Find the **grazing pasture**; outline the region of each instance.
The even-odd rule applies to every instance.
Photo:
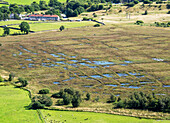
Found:
[[[89,123],[112,123],[110,122],[118,123],[122,122],[123,123],[160,123],[158,122],[164,123],[168,123],[168,121],[158,121],[150,119],[140,119],[132,117],[123,116],[107,114],[98,113],[86,112],[81,112],[65,111],[59,111],[45,110],[41,110],[42,113],[47,123],[61,121],[59,122],[78,123],[82,122]]]
[[[0,122],[5,123],[16,123],[20,122],[25,123],[31,123],[35,122],[37,123],[41,123],[41,120],[40,122],[39,117],[36,110],[29,110],[26,108],[29,104],[31,101],[28,95],[28,92],[24,91],[23,90],[18,88],[14,88],[13,86],[0,86]]]
[[[72,28],[79,27],[88,26],[92,26],[97,23],[89,21],[84,21],[82,22],[53,22],[49,23],[51,22],[47,23],[34,23],[30,24],[30,28],[31,30],[36,32],[37,31],[52,30],[59,30],[60,26],[62,26],[62,25],[66,28]],[[19,28],[19,26],[17,25],[13,26],[9,26],[12,27]]]
[[[158,95],[162,95],[169,94],[170,68],[169,59],[170,61],[169,53],[170,55],[169,46],[169,31],[160,28],[156,28],[136,26],[128,25],[130,26],[120,25],[110,25],[97,28],[93,27],[76,28],[72,28],[59,32],[55,31],[11,37],[11,36],[1,38],[0,43],[2,44],[0,58],[1,56],[1,66],[0,68],[9,71],[15,72],[17,76],[22,76],[29,79],[29,88],[36,94],[40,88],[49,88],[52,93],[60,90],[60,88],[69,87],[80,89],[85,93],[91,92],[93,100],[96,96],[100,96],[100,101],[106,102],[106,101],[111,93],[123,97],[127,96],[129,92],[134,91],[154,92]]]

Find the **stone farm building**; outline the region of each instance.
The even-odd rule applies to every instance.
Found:
[[[35,15],[37,14],[31,14],[33,15],[29,15],[29,19],[31,20],[38,21],[42,20],[41,21],[51,20],[54,21],[59,21],[60,19],[61,18],[57,15],[47,15],[39,14]]]

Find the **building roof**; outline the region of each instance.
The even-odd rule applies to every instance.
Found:
[[[57,15],[47,15],[39,14],[35,15],[37,14],[31,14],[33,15],[29,15],[29,17],[60,17]]]

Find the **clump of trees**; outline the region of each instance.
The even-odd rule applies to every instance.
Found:
[[[170,97],[166,96],[159,96],[159,98],[154,94],[156,93],[149,94],[151,93],[146,93],[148,94],[141,92],[135,92],[133,93],[127,98],[118,102],[116,106],[117,108],[121,108],[138,109],[145,109],[154,111],[169,112],[170,112]]]
[[[81,94],[80,91],[75,90],[72,88],[67,88],[63,89],[59,89],[61,90],[57,93],[55,93],[50,97],[57,98],[61,98],[64,100],[56,102],[59,104],[57,105],[69,105],[71,103],[73,107],[78,107],[80,104],[82,100],[81,98]]]
[[[156,27],[170,27],[170,22],[166,22],[168,23],[164,22],[160,23],[161,22],[156,22],[154,23]]]
[[[32,102],[29,106],[30,109],[41,109],[45,107],[46,105],[48,107],[52,105],[53,103],[52,99],[49,97],[45,95],[38,95],[40,96],[35,96],[32,98]]]

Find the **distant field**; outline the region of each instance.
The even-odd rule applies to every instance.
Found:
[[[97,23],[93,22],[57,22],[55,23],[40,23],[30,24],[30,27],[31,31],[38,31],[49,30],[53,30],[61,28],[59,27],[63,25],[65,28],[70,28],[79,27],[88,26],[92,26]],[[17,24],[16,26],[11,26],[9,27],[14,27],[19,28]]]
[[[29,93],[18,88],[14,88],[13,86],[0,86],[0,122],[3,123],[34,123],[38,123],[42,122],[40,121],[37,113],[36,110],[27,110],[25,106],[28,106],[31,101],[29,98],[28,94]]]
[[[33,2],[36,1],[38,4],[40,0],[4,0],[6,1],[10,3],[10,4],[14,4],[15,3],[25,5],[29,5]],[[58,0],[61,2],[65,2],[67,0]],[[47,5],[49,1],[50,0],[44,0],[42,1],[46,1]]]
[[[24,21],[25,22],[31,23],[30,22],[32,23],[33,21],[20,20],[10,20],[8,21],[0,21],[0,26],[11,24],[19,24]]]
[[[10,34],[12,34],[20,32],[19,30],[10,29]],[[4,32],[3,28],[0,28],[0,34],[1,36]]]
[[[84,112],[79,112],[63,111],[57,111],[45,110],[41,110],[42,113],[44,117],[46,117],[45,119],[47,123],[50,123],[50,121],[57,121],[71,123],[81,123],[79,122],[86,123],[168,123],[168,121],[159,121],[148,119],[140,119],[132,117],[123,116],[107,114],[98,113]],[[50,115],[52,116],[49,116]]]

